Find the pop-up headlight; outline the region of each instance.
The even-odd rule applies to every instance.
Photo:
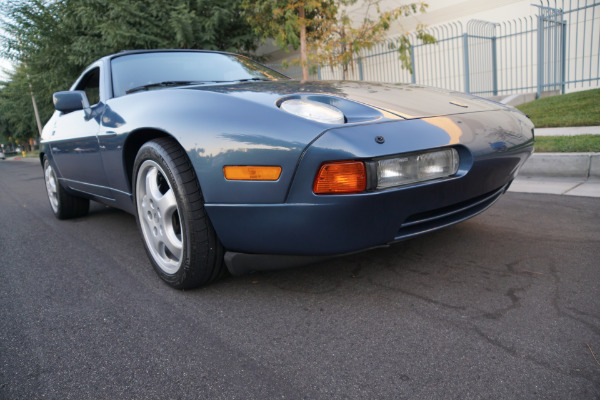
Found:
[[[345,120],[344,114],[337,108],[327,104],[310,100],[296,99],[284,100],[280,105],[280,108],[285,111],[298,116],[308,119],[323,123],[332,124],[343,124]]]

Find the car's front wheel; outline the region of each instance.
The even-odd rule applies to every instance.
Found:
[[[207,284],[221,275],[224,269],[223,260],[223,249],[205,211],[202,193],[192,165],[184,151],[174,139],[162,138],[150,141],[142,146],[137,155],[134,165],[134,190],[137,220],[147,253],[156,271],[165,282],[178,289],[188,289]]]
[[[44,157],[44,176],[47,193],[51,208],[55,216],[59,219],[65,219],[81,217],[85,216],[89,210],[89,200],[71,195],[63,188],[59,182],[55,172],[47,157]]]

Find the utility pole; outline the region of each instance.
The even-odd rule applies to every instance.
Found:
[[[33,93],[33,89],[31,84],[29,80],[29,76],[27,72],[27,77],[31,95],[34,112],[37,124],[39,136],[39,138],[41,138],[42,132],[42,127],[40,118],[35,97]]]
[[[25,69],[28,83],[30,90],[34,112],[38,129],[38,138],[41,139],[42,131],[42,126],[38,111],[37,104],[35,97],[33,93],[33,89],[31,83],[30,77],[27,71],[27,67],[25,61],[23,61],[23,65]],[[20,40],[18,44],[21,44]]]

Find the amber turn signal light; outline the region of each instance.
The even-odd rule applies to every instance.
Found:
[[[224,175],[227,180],[240,180],[263,181],[275,181],[279,179],[282,168],[278,166],[225,166],[223,169]]]
[[[332,194],[355,193],[365,191],[367,183],[365,164],[360,161],[336,161],[322,164],[315,179],[313,186],[313,192],[316,194]]]

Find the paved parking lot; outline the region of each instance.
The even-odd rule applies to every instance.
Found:
[[[0,161],[0,310],[0,399],[200,399],[265,399],[269,398],[344,399],[600,399],[600,202],[598,198],[508,193],[492,209],[465,223],[391,247],[294,270],[225,278],[206,288],[187,292],[172,290],[159,280],[147,261],[133,216],[95,204],[89,217],[71,221],[58,221],[52,216],[45,196],[41,167],[34,163]]]

